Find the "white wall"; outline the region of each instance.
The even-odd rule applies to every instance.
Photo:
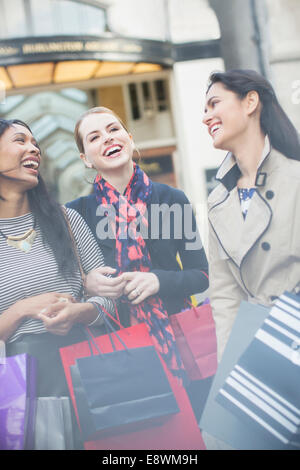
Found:
[[[281,104],[300,133],[300,31],[299,27],[300,21],[300,0],[267,0],[269,19],[271,50],[271,55],[270,59],[271,65],[272,81]]]

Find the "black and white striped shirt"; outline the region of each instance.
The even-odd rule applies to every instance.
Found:
[[[55,292],[68,293],[77,299],[80,294],[82,286],[81,275],[79,271],[66,280],[59,271],[55,258],[51,250],[43,244],[40,227],[37,223],[35,230],[37,234],[30,251],[26,253],[8,245],[6,239],[0,234],[0,314],[19,300],[49,292]],[[104,259],[101,251],[89,228],[83,219],[75,210],[67,208],[66,211],[77,247],[83,271],[87,273],[93,269],[104,265]],[[14,218],[0,219],[0,229],[6,236],[11,235],[18,236],[23,234],[35,225],[32,212],[27,214]],[[7,342],[12,342],[23,334],[32,333],[42,333],[46,331],[42,321],[34,319],[28,319],[22,323]],[[97,302],[103,305],[110,313],[114,313],[114,306],[110,299],[102,297],[97,297]]]

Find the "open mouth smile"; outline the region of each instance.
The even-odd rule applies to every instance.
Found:
[[[36,158],[31,158],[33,157],[26,159],[21,162],[22,166],[27,169],[30,170],[34,171],[36,174],[40,165],[40,160]]]
[[[121,151],[123,147],[120,145],[113,145],[109,147],[108,147],[104,153],[103,155],[106,157],[113,157],[118,156]]]
[[[214,136],[220,128],[221,127],[221,123],[217,123],[209,127],[209,132],[211,136]]]

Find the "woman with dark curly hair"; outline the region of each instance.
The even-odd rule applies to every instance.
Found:
[[[80,325],[100,326],[103,322],[98,312],[97,304],[114,313],[114,305],[110,299],[103,297],[91,297],[83,301],[83,290],[84,276],[95,268],[104,267],[104,261],[102,253],[85,222],[76,211],[62,207],[51,199],[39,171],[41,156],[40,149],[29,128],[23,121],[0,119],[0,256],[1,260],[0,281],[1,285],[0,300],[0,339],[6,342],[6,352],[8,356],[24,353],[29,353],[35,356],[38,362],[37,381],[37,396],[69,396],[68,388],[59,353],[59,348],[86,339]]]

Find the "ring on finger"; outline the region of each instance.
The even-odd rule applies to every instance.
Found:
[[[69,300],[67,298],[63,297],[59,297],[58,302],[63,302],[67,303]]]

